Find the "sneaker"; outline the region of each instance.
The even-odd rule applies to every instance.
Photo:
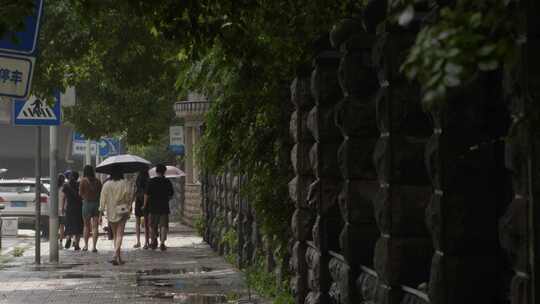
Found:
[[[162,243],[160,246],[160,250],[163,251],[165,251],[167,249],[166,245]]]

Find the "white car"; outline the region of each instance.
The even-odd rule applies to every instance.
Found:
[[[4,180],[0,179],[0,215],[3,217],[18,217],[19,228],[28,229],[34,229],[35,225],[35,184],[34,179],[16,179]],[[49,218],[49,191],[47,185],[43,183],[41,186],[41,195],[40,199],[41,209],[41,232],[42,236],[48,236]]]

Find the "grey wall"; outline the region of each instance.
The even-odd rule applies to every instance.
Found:
[[[7,168],[9,171],[1,177],[9,178],[26,177],[34,176],[34,166],[36,150],[36,127],[0,125],[0,168]],[[69,168],[80,168],[81,160],[71,160],[71,145],[72,129],[65,126],[59,126],[59,155],[58,166],[59,172]],[[43,176],[48,176],[49,148],[49,127],[42,127],[42,168]]]

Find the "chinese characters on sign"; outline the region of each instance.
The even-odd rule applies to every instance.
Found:
[[[4,83],[9,82],[13,82],[14,85],[18,85],[18,83],[22,82],[22,77],[23,73],[18,70],[16,70],[12,71],[8,69],[0,68],[0,80]]]
[[[20,57],[0,54],[0,90],[5,96],[19,98],[25,98],[28,96],[31,83],[32,69],[35,59],[30,57]]]
[[[26,16],[23,29],[19,32],[9,32],[0,37],[0,96],[22,99],[27,99],[30,95],[31,82],[37,53],[37,44],[42,13],[43,13],[43,0],[34,0],[34,11],[32,15]],[[15,42],[11,37],[16,37]]]

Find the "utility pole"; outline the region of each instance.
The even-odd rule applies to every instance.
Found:
[[[99,165],[100,161],[100,152],[99,154],[100,148],[100,141],[96,141],[96,148],[95,163],[95,167],[97,167]]]
[[[49,160],[50,162],[49,167],[50,185],[49,208],[49,259],[51,263],[59,263],[59,249],[58,238],[59,216],[58,212],[59,208],[58,194],[57,173],[58,145],[58,141],[57,137],[58,133],[57,126],[50,126],[50,139]]]
[[[35,264],[40,264],[41,260],[40,258],[41,252],[40,253],[41,221],[41,159],[41,126],[36,126],[36,147],[35,170]]]
[[[85,160],[85,165],[91,165],[91,140],[89,139],[88,138],[86,143]]]

